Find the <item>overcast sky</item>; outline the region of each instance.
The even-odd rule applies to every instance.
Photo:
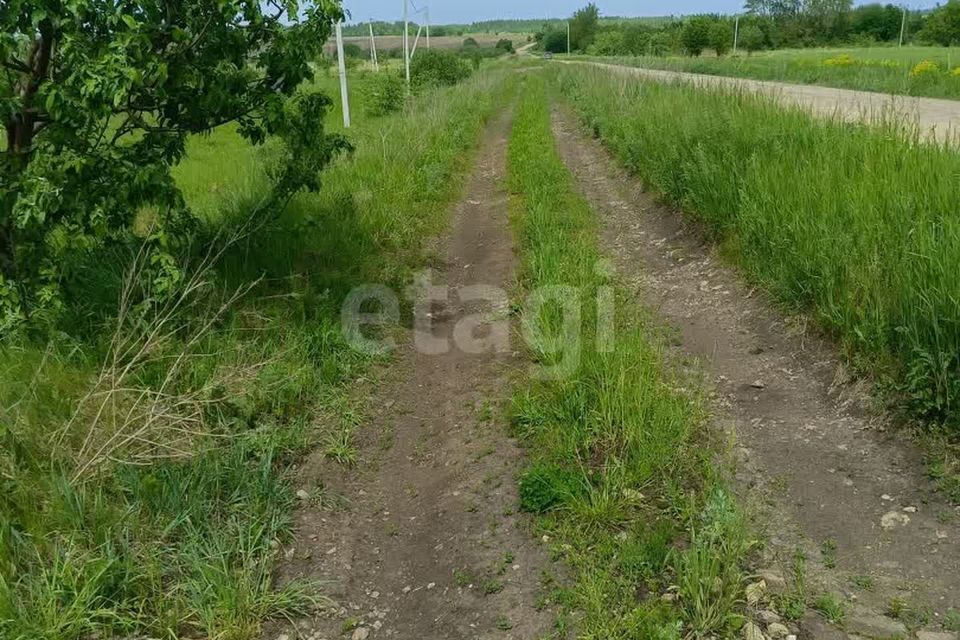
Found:
[[[436,24],[451,23],[466,23],[490,19],[561,17],[569,15],[589,0],[412,0],[419,7],[429,4],[432,22]],[[743,0],[598,0],[598,4],[602,15],[643,16],[677,15],[712,12],[723,13],[735,13],[743,7]],[[389,21],[402,19],[402,0],[344,0],[344,5],[352,16],[351,22],[361,22],[371,19]],[[911,8],[923,8],[935,6],[937,0],[908,0],[904,4]],[[898,4],[902,2],[894,0],[882,0]]]

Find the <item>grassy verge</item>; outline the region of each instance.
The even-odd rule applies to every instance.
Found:
[[[866,48],[790,50],[761,52],[750,55],[716,57],[708,54],[701,57],[657,56],[593,58],[598,61],[648,68],[817,85],[894,94],[953,99],[960,99],[960,76],[953,73],[960,62],[960,50],[942,47]]]
[[[960,189],[954,177],[960,169],[960,154],[918,142],[894,125],[878,129],[818,120],[798,110],[781,109],[757,97],[614,79],[602,71],[568,70],[560,75],[565,92],[592,128],[633,172],[671,201],[707,223],[749,277],[795,311],[808,313],[841,340],[855,367],[880,379],[906,409],[941,432],[956,437],[960,423],[960,282],[960,220],[955,209]],[[954,489],[957,463],[942,446],[937,472]]]
[[[177,174],[215,239],[190,253],[166,296],[155,295],[155,284],[123,275],[136,271],[136,255],[120,251],[86,257],[73,269],[80,275],[70,286],[73,299],[86,300],[90,317],[74,312],[85,328],[77,336],[65,333],[46,344],[3,344],[0,353],[0,636],[14,640],[52,640],[141,635],[159,638],[197,637],[236,640],[258,637],[262,618],[299,612],[323,598],[314,585],[295,584],[277,591],[271,578],[278,547],[288,535],[295,498],[289,467],[302,453],[317,446],[331,458],[350,464],[356,457],[352,436],[362,410],[350,390],[367,372],[371,361],[350,351],[339,330],[340,300],[357,283],[396,283],[425,261],[423,240],[440,231],[481,127],[509,85],[502,76],[481,75],[454,89],[425,93],[394,117],[365,121],[350,133],[358,152],[327,170],[322,193],[296,197],[285,210],[251,227],[244,213],[257,200],[270,152],[237,154],[229,130],[193,143],[192,158]],[[131,291],[138,304],[125,304],[122,293]]]
[[[531,357],[541,365],[571,364],[565,375],[551,379],[529,379],[515,396],[512,407],[516,432],[526,443],[532,464],[521,478],[521,506],[540,515],[539,525],[575,574],[574,586],[554,594],[568,613],[579,612],[578,637],[595,639],[729,636],[743,624],[740,602],[744,584],[739,565],[748,548],[742,518],[715,465],[717,448],[710,446],[696,380],[668,364],[655,331],[642,320],[645,314],[622,295],[598,251],[596,215],[574,190],[571,177],[554,147],[543,79],[532,75],[526,83],[509,145],[510,186],[513,196],[512,213],[522,259],[520,287],[527,294],[555,286],[573,287],[563,300],[582,304],[581,322],[565,331],[564,313],[549,303],[523,321],[541,328],[544,339],[532,342]],[[607,301],[616,301],[612,343],[607,341],[605,312]],[[558,623],[561,635],[574,616],[563,616]]]

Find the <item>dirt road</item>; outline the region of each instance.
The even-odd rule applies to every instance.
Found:
[[[955,139],[960,130],[960,101],[893,95],[871,92],[807,85],[640,68],[593,62],[557,61],[566,64],[588,64],[623,75],[665,82],[685,82],[698,86],[736,89],[766,95],[784,104],[800,106],[819,116],[838,116],[847,121],[875,121],[897,117],[916,125],[924,137],[942,142]]]
[[[298,480],[311,494],[320,488],[320,497],[298,512],[295,543],[286,550],[285,579],[317,579],[330,584],[325,590],[337,603],[333,610],[298,622],[295,626],[269,629],[266,638],[387,638],[429,640],[534,638],[550,628],[551,617],[535,608],[541,574],[549,563],[522,516],[516,514],[516,477],[522,463],[522,453],[507,435],[499,407],[509,394],[508,375],[519,363],[512,352],[470,353],[455,347],[434,356],[414,347],[412,337],[386,372],[387,379],[375,394],[373,415],[363,432],[361,463],[348,471],[317,454],[306,463]],[[485,308],[458,300],[460,288],[478,283],[509,289],[512,283],[514,260],[503,181],[510,119],[506,112],[489,125],[462,200],[454,214],[453,229],[438,253],[445,257],[435,273],[432,284],[450,287],[450,303],[436,303],[422,319],[432,319],[434,338],[448,339],[462,317],[479,314],[488,319],[503,318],[508,309]],[[481,324],[474,333],[484,335],[488,330]]]
[[[561,154],[578,181],[580,189],[601,217],[604,242],[620,273],[645,303],[657,310],[664,321],[678,330],[678,350],[700,359],[715,383],[714,409],[719,426],[734,433],[739,461],[739,479],[745,495],[763,513],[770,539],[763,560],[780,579],[788,575],[798,546],[807,553],[809,594],[834,593],[847,608],[845,624],[852,637],[906,637],[908,628],[936,628],[949,608],[960,608],[960,514],[934,492],[918,453],[909,443],[907,434],[891,432],[880,416],[871,412],[869,395],[848,381],[832,346],[808,334],[740,280],[736,272],[716,258],[698,228],[685,222],[681,213],[663,206],[633,178],[623,172],[599,142],[585,135],[572,117],[558,110],[554,116],[554,129]],[[812,638],[846,637],[809,614],[803,629]],[[888,617],[896,602],[900,620]]]

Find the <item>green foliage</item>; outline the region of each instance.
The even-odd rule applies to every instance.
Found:
[[[514,53],[514,44],[512,40],[508,39],[499,39],[494,48],[504,51],[508,53]]]
[[[680,34],[680,40],[684,49],[689,55],[696,56],[700,55],[704,49],[708,48],[712,45],[713,29],[716,20],[706,16],[695,16],[685,21]]]
[[[542,35],[540,45],[545,52],[556,53],[566,53],[568,49],[568,39],[566,29],[550,29]]]
[[[960,310],[950,301],[960,298],[955,274],[960,268],[960,222],[949,204],[960,198],[960,187],[950,177],[960,171],[960,156],[954,150],[919,143],[903,128],[852,127],[835,121],[821,121],[800,110],[783,109],[760,98],[638,82],[626,89],[601,73],[565,73],[566,88],[590,124],[630,168],[667,197],[707,223],[719,237],[727,240],[747,275],[794,309],[807,312],[842,341],[854,364],[895,388],[902,405],[926,421],[945,422],[954,435],[960,425]]]
[[[715,51],[718,56],[722,56],[730,50],[733,40],[733,28],[727,21],[716,21],[710,28],[710,47]]]
[[[952,46],[960,42],[960,0],[948,0],[947,3],[934,9],[927,20],[920,35],[923,40],[944,46]]]
[[[411,63],[411,83],[417,90],[434,87],[452,86],[466,79],[471,73],[469,66],[458,56],[453,53],[439,49],[419,50]]]
[[[381,72],[366,75],[363,79],[364,105],[365,112],[369,115],[376,117],[387,115],[399,111],[403,108],[406,96],[406,89],[403,77],[400,74],[385,70]]]
[[[52,324],[63,309],[60,288],[63,264],[71,253],[86,252],[129,236],[132,221],[139,215],[150,218],[148,236],[155,248],[158,279],[175,278],[169,257],[186,239],[194,222],[169,171],[183,159],[187,135],[208,131],[227,122],[237,122],[242,135],[255,144],[275,135],[287,145],[275,173],[276,200],[284,200],[301,188],[316,188],[318,173],[336,151],[347,148],[341,138],[324,134],[322,124],[327,102],[322,96],[293,95],[313,75],[308,61],[314,58],[342,13],[339,2],[332,0],[302,6],[295,0],[285,2],[279,16],[256,0],[233,0],[171,8],[151,2],[112,3],[99,0],[48,2],[13,0],[0,15],[0,60],[7,89],[0,94],[0,112],[7,134],[7,146],[0,154],[0,332],[33,319],[34,324]]]
[[[738,35],[738,46],[750,53],[757,51],[763,48],[765,43],[765,35],[758,25],[748,23],[740,27]]]
[[[520,493],[520,505],[523,510],[533,513],[544,513],[552,509],[565,504],[569,505],[578,496],[583,495],[584,491],[583,479],[579,474],[557,466],[546,464],[541,464],[533,466],[523,473],[519,481]]]
[[[570,39],[572,49],[578,51],[582,52],[587,50],[593,42],[597,32],[599,20],[599,8],[592,2],[575,12],[570,22]]]

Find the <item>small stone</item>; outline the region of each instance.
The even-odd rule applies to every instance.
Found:
[[[413,588],[409,586],[405,586],[402,590],[403,593],[405,594],[409,593],[412,589]]]
[[[901,526],[905,526],[910,523],[910,518],[905,514],[895,511],[891,511],[881,517],[881,527],[886,530],[891,530]]]
[[[781,622],[781,619],[780,615],[773,611],[767,610],[761,610],[758,614],[758,619],[767,626],[772,624]]]
[[[766,384],[761,380],[755,380],[751,385],[753,388],[761,390],[766,388]]]
[[[808,611],[800,621],[800,630],[799,637],[803,640],[848,640],[847,635],[830,624],[823,618],[815,612]]]
[[[289,635],[285,634],[280,634],[277,638],[277,640],[289,640]]]
[[[295,557],[296,549],[294,548],[290,548],[285,551],[284,556],[287,561],[291,560]]]
[[[370,629],[366,627],[359,627],[353,631],[351,640],[367,640],[370,634]]]
[[[434,589],[436,585],[436,583],[434,582],[432,582],[427,585],[427,589],[430,590]]]
[[[884,616],[866,612],[862,612],[848,617],[844,626],[848,632],[870,637],[885,638],[906,636],[907,628],[903,623]]]
[[[759,571],[757,576],[766,583],[768,591],[775,593],[785,593],[787,590],[787,583],[780,572],[772,569]]]
[[[668,602],[674,602],[676,599],[676,595],[668,592],[661,595],[661,601]]]
[[[918,512],[918,508],[914,506],[908,506],[903,508],[903,511],[906,513],[914,514]]]
[[[304,500],[308,500],[310,497],[310,493],[303,489],[301,489],[296,492],[296,495],[299,499]]]
[[[766,640],[762,631],[754,622],[747,622],[744,628],[744,636],[745,640]]]
[[[754,606],[758,604],[764,597],[767,591],[767,586],[765,580],[759,580],[761,581],[749,584],[746,588],[746,597],[749,605]]]
[[[790,633],[789,629],[784,625],[778,622],[770,624],[767,628],[767,632],[770,637],[775,640],[784,640]]]
[[[547,535],[543,535],[541,539],[542,543],[546,544],[550,542],[550,537]]]

